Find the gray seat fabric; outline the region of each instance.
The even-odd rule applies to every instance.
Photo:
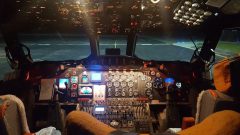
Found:
[[[0,127],[1,131],[0,134],[3,135],[21,135],[23,134],[22,127],[20,120],[17,104],[15,102],[11,101],[7,100],[9,101],[5,101],[3,102],[7,102],[8,106],[9,105],[2,120],[0,120]]]
[[[196,123],[200,123],[202,121],[207,117],[213,113],[216,112],[224,110],[233,110],[239,112],[240,112],[240,102],[239,102],[232,97],[220,92],[216,90],[207,90],[205,91],[204,91],[200,94],[201,96],[199,100],[198,101],[197,115],[199,115],[200,116],[196,116]],[[216,96],[214,96],[210,93],[213,92],[214,92]]]

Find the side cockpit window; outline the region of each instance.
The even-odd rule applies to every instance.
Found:
[[[217,46],[216,51],[216,55],[217,61],[224,59],[222,58],[237,56],[235,55],[240,55],[240,30],[238,29],[227,29],[223,30],[222,34]]]
[[[4,78],[4,76],[6,73],[11,71],[11,69],[8,63],[5,52],[4,50],[5,50],[6,45],[3,38],[2,34],[0,32],[0,80],[3,80]]]

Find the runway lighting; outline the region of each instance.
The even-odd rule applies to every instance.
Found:
[[[159,0],[151,0],[151,2],[155,4],[161,1]]]

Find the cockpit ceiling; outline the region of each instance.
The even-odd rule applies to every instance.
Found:
[[[221,0],[214,2],[211,0],[200,0],[202,1],[194,0],[92,0],[39,0],[5,0],[1,6],[2,14],[0,14],[0,20],[7,22],[11,21],[18,24],[21,23],[27,23],[27,29],[37,28],[43,30],[57,29],[58,30],[69,30],[71,33],[73,29],[82,29],[100,34],[103,33],[127,33],[132,29],[139,31],[149,30],[154,31],[169,28],[179,28],[179,26],[197,26],[208,21],[208,18],[212,18],[216,17],[216,14],[227,13],[225,14],[239,13],[240,1],[238,0]],[[216,10],[216,4],[221,5],[220,1],[224,7]]]

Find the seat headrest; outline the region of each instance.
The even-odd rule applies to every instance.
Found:
[[[214,84],[217,90],[226,93],[240,93],[240,56],[238,56],[231,58],[227,58],[219,62],[214,65],[213,74]]]

